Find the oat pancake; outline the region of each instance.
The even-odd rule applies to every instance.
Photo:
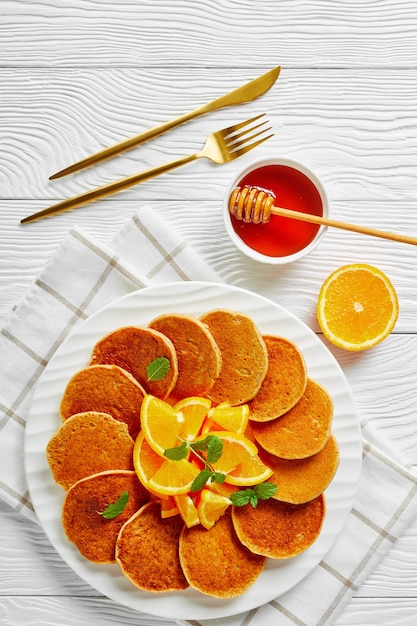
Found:
[[[266,346],[261,334],[254,322],[248,316],[238,313],[223,309],[219,309],[208,312],[199,318],[207,326],[220,350],[222,358],[222,368],[220,374],[208,395],[213,401],[218,403],[228,400],[231,405],[238,405],[250,401],[258,392],[267,372],[268,358]]]
[[[240,507],[233,507],[232,517],[235,530],[241,542],[253,552],[271,558],[282,559],[296,556],[308,548],[319,536],[325,514],[325,503],[324,496],[320,495],[315,499],[303,504],[296,505],[278,501],[274,499],[259,501],[256,509],[250,506]]]
[[[335,437],[331,435],[322,450],[316,454],[306,458],[289,460],[280,458],[264,451],[260,454],[262,461],[272,469],[274,473],[268,480],[278,486],[274,499],[294,504],[301,504],[316,498],[327,488],[334,476],[339,465],[339,449]]]
[[[145,391],[162,399],[167,398],[175,385],[178,374],[178,365],[175,349],[171,341],[164,335],[153,329],[131,326],[120,328],[103,337],[94,347],[89,365],[102,364],[115,364],[129,372],[144,387]],[[170,368],[166,376],[159,380],[148,380],[147,371],[147,366],[160,356],[168,359],[170,363]]]
[[[130,373],[116,365],[95,365],[80,370],[71,378],[66,387],[60,406],[60,414],[64,420],[75,414],[90,411],[108,413],[114,418],[127,424],[131,436],[135,439],[140,429],[140,408],[145,392],[143,388],[133,377]]]
[[[106,470],[122,469],[133,470],[133,450],[134,442],[128,431],[126,424],[118,421],[108,414],[93,412],[86,412],[72,416],[66,420],[48,442],[46,454],[55,482],[66,490],[79,480],[90,475]]]
[[[172,394],[177,400],[192,396],[204,396],[210,391],[221,370],[221,353],[208,328],[198,319],[189,315],[173,313],[160,316],[152,321],[148,326],[167,336],[172,342],[176,351],[178,362],[178,378]]]
[[[333,402],[327,391],[315,381],[308,379],[304,394],[296,405],[282,416],[272,421],[261,423],[251,421],[252,431],[257,443],[268,452],[285,459],[298,459],[307,457],[317,453],[323,448],[330,435],[333,413]]]
[[[68,492],[64,501],[62,517],[64,529],[69,540],[74,543],[81,554],[90,561],[101,563],[114,562],[116,541],[121,527],[131,516],[149,500],[149,494],[142,485],[133,471],[111,471],[97,474],[86,478],[76,483]],[[129,494],[127,505],[121,513],[113,519],[105,519],[101,513],[111,504],[116,502],[125,491]]]
[[[162,520],[159,504],[152,502],[143,506],[122,528],[117,539],[116,554],[116,559],[125,575],[138,587],[149,592],[165,592],[186,589],[188,585],[181,568],[178,552],[179,537],[184,524],[179,514]]]
[[[230,507],[209,531],[200,525],[189,528],[184,527],[180,540],[180,560],[185,575],[190,585],[204,594],[220,598],[232,598],[241,594],[249,588],[263,570],[266,559],[249,551],[238,539],[234,530]]]
[[[251,421],[266,422],[281,416],[293,407],[301,398],[305,390],[307,382],[307,370],[303,355],[295,344],[284,338],[270,335],[263,336],[268,352],[268,371],[258,393],[249,404]]]

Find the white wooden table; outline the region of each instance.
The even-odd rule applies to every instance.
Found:
[[[276,155],[298,159],[313,169],[327,188],[333,218],[417,235],[417,5],[411,1],[382,0],[363,3],[358,0],[317,0],[313,3],[290,0],[117,0],[2,0],[0,14],[0,320],[15,303],[61,241],[70,226],[77,224],[103,242],[144,202],[148,202],[202,254],[229,283],[255,290],[288,308],[318,332],[314,309],[320,285],[331,270],[350,262],[369,262],[387,273],[397,289],[401,310],[394,333],[378,347],[358,355],[331,349],[349,380],[362,420],[371,420],[409,464],[417,465],[416,389],[417,385],[417,324],[416,247],[330,230],[319,248],[306,260],[278,270],[244,259],[227,239],[221,220],[221,205],[226,186],[236,171],[256,159]],[[0,623],[9,625],[86,624],[105,626],[116,624],[172,626],[172,622],[126,611],[85,585],[58,557],[39,528],[0,502]],[[58,200],[199,149],[209,132],[263,111],[268,114],[277,136],[239,162],[217,167],[203,160],[109,199],[23,227],[19,219]],[[416,626],[417,620],[417,519],[357,593],[336,625]],[[243,107],[223,110],[193,121],[129,153],[61,181],[48,181],[49,175],[83,156],[190,110],[278,65],[283,67],[279,81],[267,95]]]

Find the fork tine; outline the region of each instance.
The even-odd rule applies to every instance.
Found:
[[[220,131],[220,132],[224,138],[233,133],[235,133],[246,126],[256,121],[267,114],[263,113],[261,114],[240,123],[225,128]]]
[[[241,148],[239,148],[235,150],[231,149],[231,156],[234,158],[241,156],[246,153],[258,146],[269,139],[270,138],[274,136],[274,133],[271,133],[271,134],[256,141],[249,144],[245,145]]]
[[[272,127],[266,127],[248,136],[248,132],[249,133],[256,130],[262,126],[262,124],[249,129],[245,131],[240,134],[225,139],[228,148],[232,150],[246,144],[264,133],[272,130]]]

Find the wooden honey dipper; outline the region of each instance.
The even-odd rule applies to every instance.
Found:
[[[241,188],[237,186],[232,192],[230,196],[228,208],[230,213],[237,219],[249,223],[267,223],[270,219],[271,215],[275,215],[312,223],[341,229],[409,244],[417,245],[417,238],[388,232],[354,224],[347,223],[327,218],[280,207],[274,205],[275,198],[273,194],[253,186],[245,186]]]

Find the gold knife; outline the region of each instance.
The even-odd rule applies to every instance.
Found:
[[[50,176],[49,181],[75,172],[88,167],[99,163],[113,156],[121,153],[153,138],[193,118],[224,107],[241,104],[253,100],[262,95],[271,88],[276,81],[282,68],[278,66],[257,78],[225,95],[220,97],[197,109],[140,134],[126,140],[120,142],[78,162]]]

